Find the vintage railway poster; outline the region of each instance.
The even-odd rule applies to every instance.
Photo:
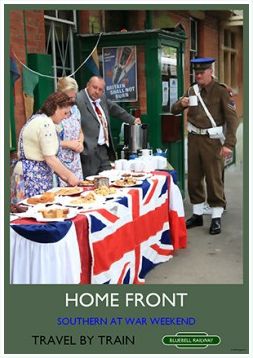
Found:
[[[1,175],[2,204],[1,209],[1,309],[2,313],[0,355],[13,357],[66,355],[66,357],[115,355],[119,356],[144,355],[184,356],[191,355],[230,355],[251,357],[249,338],[253,320],[249,317],[250,305],[250,252],[252,254],[250,212],[252,198],[249,178],[251,174],[252,129],[249,110],[250,46],[250,14],[252,19],[252,6],[248,1],[236,3],[230,1],[195,3],[189,1],[163,2],[91,3],[14,2],[6,0],[1,3],[2,70]],[[142,158],[146,166],[145,176],[122,187],[113,184],[114,191],[100,202],[84,211],[82,206],[70,204],[62,196],[60,205],[67,205],[73,215],[64,219],[39,221],[37,217],[25,217],[16,212],[9,213],[13,180],[12,171],[18,159],[18,138],[27,119],[26,114],[38,111],[46,97],[56,90],[57,79],[63,76],[73,76],[83,91],[90,76],[102,76],[105,81],[105,94],[131,114],[137,113],[149,128],[147,149],[150,161]],[[189,62],[196,57],[215,57],[214,78],[231,86],[231,109],[236,108],[240,121],[237,132],[237,146],[225,171],[225,186],[228,204],[222,219],[221,234],[211,236],[208,231],[211,216],[204,216],[204,226],[186,231],[185,221],[192,212],[187,190],[187,147],[186,118],[171,114],[170,107],[194,81],[194,73]],[[123,146],[119,139],[121,123],[111,113],[111,134],[120,165],[128,161],[119,155]]]

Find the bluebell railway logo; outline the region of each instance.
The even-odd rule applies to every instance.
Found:
[[[162,344],[170,346],[174,346],[179,349],[204,349],[208,347],[209,345],[211,346],[218,345],[221,343],[221,339],[219,336],[215,335],[209,335],[205,332],[179,332],[174,335],[165,335],[162,339]]]

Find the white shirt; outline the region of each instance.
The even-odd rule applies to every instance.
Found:
[[[105,139],[103,127],[98,115],[96,111],[93,103],[95,102],[97,107],[99,108],[99,109],[106,121],[107,122],[104,111],[100,105],[101,100],[99,99],[95,100],[95,101],[91,99],[85,87],[85,89],[86,93],[89,100],[99,122],[100,126],[98,140],[98,144],[100,145],[104,145],[105,143]]]

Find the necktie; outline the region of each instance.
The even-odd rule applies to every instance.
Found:
[[[97,102],[92,102],[94,106],[96,112],[98,116],[100,122],[103,128],[104,135],[105,141],[105,142],[109,147],[109,142],[108,129],[107,122],[99,108],[96,103]]]

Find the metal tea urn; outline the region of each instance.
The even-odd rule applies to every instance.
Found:
[[[128,150],[129,154],[133,153],[137,153],[139,150],[148,148],[147,147],[148,141],[148,124],[133,124],[133,125],[124,123],[124,145]]]

